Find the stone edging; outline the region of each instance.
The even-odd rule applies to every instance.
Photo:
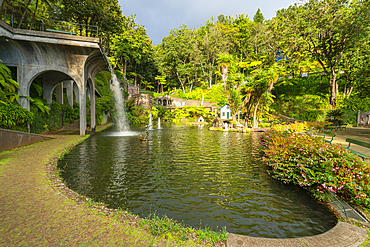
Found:
[[[254,237],[245,236],[234,234],[229,234],[229,237],[227,241],[227,247],[238,247],[247,246],[254,247],[252,246],[261,247],[286,247],[290,246],[299,247],[305,247],[309,246],[316,247],[327,247],[331,246],[336,247],[356,247],[362,244],[366,239],[368,235],[367,230],[344,222],[338,222],[338,224],[333,228],[325,233],[314,236],[298,238],[284,239],[274,239]]]

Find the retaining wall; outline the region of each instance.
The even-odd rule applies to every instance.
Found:
[[[45,141],[43,140],[53,139],[53,137],[46,136],[30,133],[21,132],[12,130],[2,129],[0,127],[0,151],[9,150],[14,148],[32,144],[38,142]]]

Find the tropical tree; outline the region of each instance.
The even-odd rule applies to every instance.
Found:
[[[270,68],[266,69],[261,68],[256,70],[252,72],[253,76],[248,78],[247,84],[243,84],[245,88],[244,91],[250,93],[250,98],[253,97],[253,104],[254,109],[253,116],[253,123],[252,127],[254,128],[258,127],[257,117],[257,113],[258,107],[262,98],[265,93],[270,93],[273,86],[277,81],[280,75],[281,69],[277,63],[274,63]]]
[[[0,89],[1,87],[0,94],[0,104],[6,104],[11,103],[18,99],[18,96],[17,91],[19,88],[18,83],[12,79],[11,72],[9,68],[3,64],[1,60],[0,61]]]
[[[161,88],[161,93],[163,93],[164,89],[163,91],[163,86],[167,83],[166,76],[158,76],[154,78],[158,81],[158,87],[160,84]]]

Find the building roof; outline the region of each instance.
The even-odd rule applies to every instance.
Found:
[[[230,106],[229,105],[228,103],[225,103],[223,106],[218,109],[219,110],[220,110],[226,105]]]

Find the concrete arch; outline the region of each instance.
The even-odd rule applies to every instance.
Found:
[[[90,54],[89,55],[85,61],[84,66],[85,74],[85,78],[95,78],[95,77],[99,72],[104,71],[109,71],[109,67],[108,62],[99,50],[95,50]]]
[[[90,126],[92,131],[95,131],[96,127],[96,122],[95,99],[95,86],[94,79],[88,78],[86,82],[86,93],[88,94],[90,101]]]
[[[51,65],[49,66],[41,66],[36,68],[32,70],[26,75],[22,81],[26,82],[24,83],[27,87],[29,91],[29,89],[34,79],[43,74],[50,71],[51,72],[59,72],[64,74],[69,77],[68,79],[75,81],[80,91],[82,86],[82,81],[80,77],[72,71],[67,68],[62,67],[58,67]],[[65,80],[67,79],[62,79],[59,81]]]
[[[47,82],[43,83],[44,99],[47,99],[49,104],[51,103],[51,99],[48,100],[49,96],[48,94],[52,95],[51,94],[54,86],[59,83],[66,80],[73,80],[76,82],[80,81],[78,76],[74,72],[62,67],[58,67],[50,65],[52,66],[42,66],[35,68],[28,73],[24,78],[20,78],[21,84],[20,82],[19,87],[18,94],[20,95],[31,96],[29,95],[31,85],[36,78],[43,74],[54,73],[59,74],[59,78],[55,78],[54,83],[49,83]],[[19,99],[19,103],[25,108],[29,110],[30,106],[29,99],[22,97]],[[81,83],[76,83],[81,91]],[[54,85],[51,87],[45,85],[52,84]]]
[[[108,60],[101,50],[99,43],[99,39],[95,38],[51,33],[13,28],[4,23],[0,23],[0,58],[6,66],[17,66],[17,81],[19,85],[18,95],[30,96],[30,87],[35,78],[39,77],[43,79],[43,86],[47,85],[50,96],[53,90],[60,90],[63,94],[63,88],[67,88],[70,96],[68,100],[73,102],[73,91],[79,93],[76,96],[80,106],[80,134],[85,136],[86,130],[86,89],[89,88],[89,93],[92,103],[92,128],[95,129],[95,83],[94,79],[97,73],[108,70],[109,66]],[[25,109],[30,109],[30,104],[28,98],[20,97],[19,102]],[[68,81],[65,87],[64,86],[64,81]],[[63,83],[63,87],[59,86]]]

